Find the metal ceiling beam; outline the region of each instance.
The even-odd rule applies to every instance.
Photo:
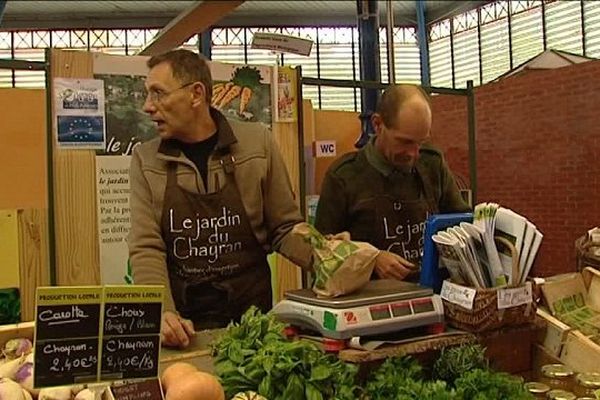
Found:
[[[233,0],[227,1],[208,0],[204,1],[199,1],[187,10],[183,12],[162,29],[154,40],[142,49],[138,54],[141,55],[153,55],[162,53],[173,49],[184,43],[191,37],[196,34],[200,33],[214,25],[226,15],[244,2],[244,0]]]
[[[430,86],[431,84],[430,80],[429,49],[428,44],[429,42],[426,22],[426,15],[425,4],[423,0],[416,0],[416,11],[418,24],[417,27],[417,33],[419,49],[420,59],[421,81],[421,86]]]
[[[50,9],[36,14],[13,14],[8,6],[2,21],[2,28],[8,30],[51,29],[114,29],[125,29],[160,28],[165,26],[178,15],[170,12],[154,12],[150,11],[136,12],[83,14],[54,12]],[[356,16],[353,7],[348,11],[322,14],[307,8],[300,13],[296,12],[277,12],[277,16],[267,11],[260,13],[245,8],[228,14],[216,23],[212,27],[254,27],[266,25],[267,20],[269,26],[278,27],[303,27],[308,26],[317,27],[347,27],[356,25]],[[470,10],[490,2],[491,1],[448,1],[446,5],[431,7],[427,7],[427,24],[438,21],[446,17]],[[410,10],[409,14],[396,6],[394,14],[394,21],[396,26],[417,26],[414,10]],[[231,3],[224,0],[223,3]],[[383,13],[380,18],[384,17]]]
[[[1,25],[4,13],[5,8],[6,6],[7,0],[0,0],[0,25]]]
[[[447,5],[439,8],[435,10],[427,10],[427,24],[431,24],[446,18],[457,15],[475,9],[484,5],[492,2],[494,0],[485,0],[481,1],[467,1],[463,2],[449,1]]]

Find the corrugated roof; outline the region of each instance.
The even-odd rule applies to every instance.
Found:
[[[84,28],[121,28],[162,27],[184,10],[194,5],[195,1],[22,1],[8,0],[6,6],[0,29],[36,29],[59,28],[63,29]],[[218,23],[219,27],[232,26],[356,26],[357,10],[357,2],[352,0],[338,1],[298,1],[294,0],[276,1],[248,0]],[[427,21],[432,22],[476,7],[490,1],[425,1]],[[416,25],[416,0],[401,1],[395,0],[393,4],[395,26]],[[385,23],[386,1],[379,0],[380,20]]]

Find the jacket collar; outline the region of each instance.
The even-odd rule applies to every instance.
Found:
[[[218,110],[211,107],[210,110],[210,115],[216,125],[218,138],[215,150],[222,154],[226,153],[231,145],[237,143],[237,139],[229,123],[224,115]],[[176,139],[162,139],[157,152],[167,156],[178,157],[181,155],[181,150],[176,141]]]
[[[375,146],[376,135],[373,135],[364,147],[365,156],[370,165],[373,167],[384,176],[387,177],[394,172],[394,168],[380,152]]]
[[[423,168],[422,164],[419,160],[411,171],[403,171],[399,170],[393,166],[377,148],[374,144],[377,138],[375,134],[363,148],[364,150],[365,156],[369,164],[385,177],[389,177],[393,174],[408,175],[412,174],[416,171],[421,174],[423,174]]]

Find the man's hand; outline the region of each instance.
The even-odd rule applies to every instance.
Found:
[[[380,278],[385,279],[391,279],[402,280],[408,276],[415,269],[415,265],[396,254],[386,251],[381,251],[377,257],[375,263],[375,271]]]
[[[195,335],[194,327],[192,321],[179,317],[176,313],[169,311],[165,311],[162,316],[162,321],[161,338],[163,346],[184,348],[188,346],[190,342],[190,338]]]

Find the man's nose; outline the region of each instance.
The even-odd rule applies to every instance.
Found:
[[[156,109],[154,104],[150,98],[150,96],[146,96],[143,106],[143,111],[149,114],[153,113]]]
[[[419,156],[420,146],[421,148],[420,144],[416,143],[414,143],[409,146],[407,150],[407,154],[411,156],[413,159],[417,159]]]

